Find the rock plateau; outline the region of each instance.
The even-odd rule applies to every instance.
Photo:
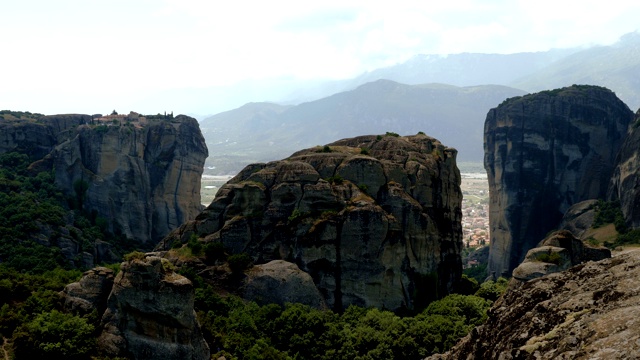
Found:
[[[34,120],[0,120],[0,153],[14,151],[28,154],[33,162],[31,167],[36,171],[55,171],[56,182],[67,197],[76,200],[84,210],[109,220],[108,228],[112,233],[119,234],[142,243],[155,243],[185,221],[193,219],[202,209],[200,203],[200,183],[204,162],[208,154],[205,142],[196,120],[186,116],[169,117],[165,119],[146,118],[135,113],[127,115],[96,116],[84,115],[60,115],[44,116]]]

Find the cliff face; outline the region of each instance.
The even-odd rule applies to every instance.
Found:
[[[640,319],[637,315],[640,311],[640,297],[638,291],[640,287],[640,251],[636,250],[597,262],[590,262],[573,267],[566,271],[552,274],[523,283],[520,287],[514,286],[499,299],[488,312],[489,318],[483,325],[476,328],[448,353],[427,358],[432,360],[489,359],[640,359]]]
[[[620,150],[616,168],[611,182],[611,186],[609,190],[609,199],[614,200],[619,199],[625,219],[630,226],[634,228],[640,228],[640,189],[637,185],[640,180],[640,175],[639,171],[640,167],[640,128],[637,127],[640,123],[640,110],[638,110],[635,115],[634,125],[632,127]]]
[[[194,234],[206,242],[219,241],[232,253],[248,252],[257,264],[282,259],[295,263],[300,269],[310,274],[329,307],[341,309],[351,304],[397,309],[421,306],[428,300],[446,294],[461,274],[461,205],[460,176],[455,162],[456,150],[445,147],[436,140],[425,135],[405,137],[382,136],[365,136],[342,140],[325,146],[300,151],[285,160],[249,166],[220,189],[211,205],[193,221],[172,232],[158,247],[167,248],[176,241],[185,242]]]
[[[528,250],[532,248],[559,224],[565,211],[572,205],[583,200],[604,198],[614,169],[615,158],[634,114],[610,91],[599,86],[575,86],[509,99],[496,108],[489,111],[485,124],[485,167],[487,171],[490,191],[490,217],[491,247],[488,268],[498,274],[511,272],[523,259]]]
[[[172,120],[153,121],[143,126],[105,126],[98,128],[88,125],[82,125],[77,128],[75,136],[57,146],[48,157],[55,167],[56,181],[64,192],[76,198],[80,196],[83,208],[110,220],[110,231],[144,242],[157,241],[184,222],[195,217],[201,211],[200,198],[200,181],[207,150],[196,120],[185,116],[179,116]],[[84,183],[87,189],[78,191],[78,183]]]
[[[36,120],[0,121],[0,152],[16,151],[29,154],[34,163],[30,166],[38,171],[48,171],[55,169],[56,182],[67,197],[74,199],[86,210],[109,220],[109,231],[143,242],[155,243],[185,221],[192,219],[202,210],[200,203],[200,184],[204,163],[208,153],[205,142],[196,120],[182,115],[171,119],[147,120],[135,114],[110,121],[100,120],[88,115],[57,115],[40,117]]]

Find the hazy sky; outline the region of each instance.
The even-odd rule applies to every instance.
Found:
[[[336,79],[353,77],[365,71],[401,62],[416,54],[448,54],[464,52],[503,53],[547,50],[551,48],[614,43],[621,35],[639,29],[640,0],[544,0],[350,1],[346,0],[300,1],[132,0],[0,0],[0,33],[3,49],[0,59],[0,108],[45,113],[104,113],[116,108],[125,111],[158,112],[169,108],[181,113],[193,112],[188,108],[173,107],[163,98],[158,110],[148,109],[156,94],[179,89],[226,87],[241,82],[249,84],[256,79]]]

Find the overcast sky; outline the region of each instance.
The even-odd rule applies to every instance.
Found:
[[[416,54],[451,54],[464,52],[507,53],[614,43],[621,35],[640,29],[640,0],[541,0],[353,1],[343,0],[303,1],[125,0],[0,0],[0,37],[3,49],[0,59],[0,108],[45,113],[105,113],[115,108],[145,112],[159,112],[145,107],[154,103],[155,94],[180,89],[227,87],[239,82],[250,83],[256,79],[339,79],[353,77],[363,72],[401,62]],[[190,113],[190,108],[178,108],[175,112]]]

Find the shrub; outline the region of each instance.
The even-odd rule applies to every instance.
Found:
[[[365,147],[362,147],[360,151],[360,154],[365,155],[369,155],[369,149]]]
[[[225,253],[223,244],[220,242],[208,242],[204,247],[204,253],[207,260],[212,261],[221,260],[225,258]]]
[[[326,179],[330,184],[334,184],[339,185],[343,183],[344,179],[339,175],[335,175],[335,176],[330,177]]]
[[[559,265],[562,259],[560,254],[556,252],[552,252],[550,253],[545,253],[537,255],[536,258],[537,261]]]
[[[124,255],[124,260],[126,261],[141,260],[145,259],[145,253],[138,251],[134,251],[130,253]]]
[[[506,278],[501,277],[496,281],[486,281],[480,285],[480,289],[476,292],[475,296],[479,296],[488,300],[493,301],[497,300],[506,290],[508,286],[508,282]]]
[[[251,267],[253,259],[246,253],[240,253],[229,256],[227,261],[232,272],[235,273],[240,273],[247,269]]]
[[[203,255],[202,254],[203,250],[203,246],[202,244],[198,239],[197,235],[193,234],[192,234],[188,243],[187,246],[191,249],[192,255],[197,256]]]
[[[368,189],[367,185],[365,184],[359,184],[358,187],[363,193],[367,193]]]
[[[385,136],[397,137],[401,136],[397,133],[393,132],[386,132]]]

